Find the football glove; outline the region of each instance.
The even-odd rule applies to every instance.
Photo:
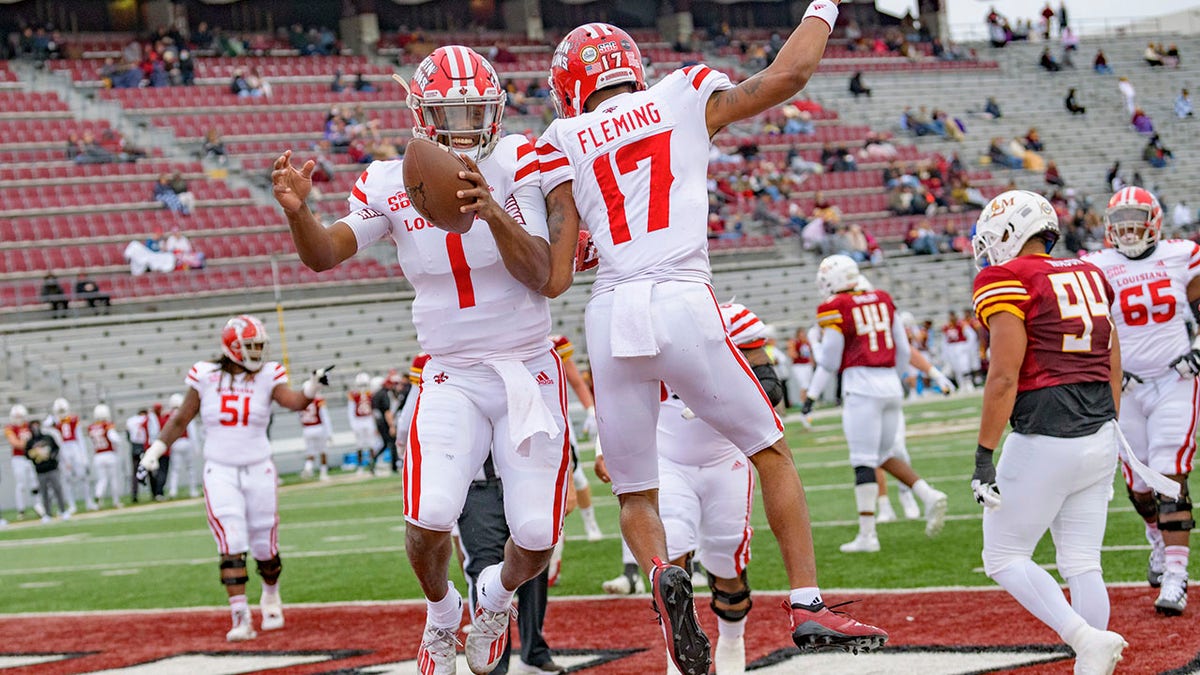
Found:
[[[1193,349],[1192,350],[1176,359],[1169,364],[1179,373],[1180,376],[1186,378],[1200,376],[1200,351]]]
[[[586,230],[580,230],[577,245],[575,257],[575,272],[581,272],[595,268],[599,263],[598,254],[589,232]]]
[[[810,415],[812,411],[814,404],[813,399],[807,399],[802,403],[800,411],[802,415],[806,417]]]
[[[937,368],[933,366],[927,374],[933,384],[941,391],[943,395],[950,395],[955,391],[955,387],[952,381],[948,378]]]
[[[596,415],[594,407],[590,407],[586,409],[586,413],[582,428],[583,434],[590,439],[598,434],[598,424],[596,419]]]
[[[1123,371],[1122,376],[1122,385],[1121,389],[1123,392],[1128,390],[1135,385],[1144,383],[1144,380],[1135,374]]]
[[[315,399],[320,387],[329,385],[328,374],[334,367],[334,365],[330,365],[325,367],[314,370],[309,378],[304,383],[302,387],[302,392],[305,397],[311,400]]]
[[[978,445],[975,455],[975,467],[971,483],[971,487],[977,502],[987,508],[998,508],[1002,502],[996,482],[996,472],[994,462],[994,451]]]

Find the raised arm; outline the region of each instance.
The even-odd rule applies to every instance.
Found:
[[[316,163],[310,159],[298,170],[290,161],[292,152],[288,150],[275,161],[272,173],[273,194],[285,213],[300,260],[313,271],[321,272],[332,268],[353,256],[358,250],[357,240],[350,227],[339,221],[328,228],[324,227],[307,206],[306,200],[312,188],[311,177]]]
[[[787,100],[803,89],[816,70],[837,17],[839,0],[814,0],[800,23],[782,47],[771,65],[732,88],[712,93],[706,107],[706,120],[710,137],[731,123],[753,116]]]
[[[580,217],[573,196],[573,181],[567,181],[557,186],[546,196],[548,229],[550,246],[550,266],[548,279],[541,289],[542,294],[551,298],[557,297],[570,288],[574,274],[575,255],[579,237]]]

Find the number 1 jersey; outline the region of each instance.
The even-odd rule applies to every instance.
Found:
[[[724,74],[700,64],[675,71],[647,90],[612,96],[591,112],[553,121],[536,145],[545,193],[567,181],[573,181],[574,198],[582,220],[591,232],[600,260],[593,292],[598,293],[633,279],[679,280],[711,283],[711,275],[707,249],[708,205],[707,172],[710,142],[706,119],[706,105],[713,92],[734,86]]]
[[[489,226],[479,218],[466,234],[452,234],[425,221],[408,200],[400,160],[373,162],[357,181],[348,200],[351,212],[340,220],[353,229],[360,250],[389,234],[394,241],[402,270],[415,289],[412,316],[421,350],[452,364],[465,366],[493,359],[527,360],[545,353],[550,326],[549,300],[512,277],[505,267]],[[478,164],[492,191],[494,199],[531,235],[548,240],[545,200],[541,192],[537,158],[532,144],[521,135],[507,135],[498,142],[492,153]]]
[[[1171,372],[1170,362],[1189,351],[1187,285],[1200,274],[1200,245],[1189,241],[1169,240],[1160,242],[1151,254],[1139,260],[1129,259],[1114,249],[1106,249],[1084,256],[1086,260],[1099,267],[1115,292],[1113,318],[1120,340],[1123,370],[1143,378],[1154,378]]]

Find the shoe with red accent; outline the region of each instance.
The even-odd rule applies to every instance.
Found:
[[[859,622],[847,614],[835,610],[846,602],[828,608],[820,601],[813,605],[793,604],[785,600],[782,605],[789,614],[793,643],[803,651],[845,651],[853,653],[868,652],[882,647],[888,639],[888,634],[879,628]]]
[[[510,617],[516,614],[516,610],[511,607],[502,612],[495,612],[487,609],[480,605],[476,609],[472,619],[472,631],[467,636],[465,643],[465,651],[467,663],[472,672],[478,675],[486,675],[494,670],[504,653],[508,642]]]
[[[655,568],[651,572],[651,583],[654,601],[653,606],[658,615],[664,633],[669,655],[682,675],[708,675],[711,663],[710,642],[699,623],[695,609],[690,573],[677,566],[666,564],[654,557]]]
[[[422,642],[418,650],[416,662],[418,671],[421,675],[457,675],[457,648],[459,644],[456,634],[457,628],[442,628],[426,623],[422,638]]]

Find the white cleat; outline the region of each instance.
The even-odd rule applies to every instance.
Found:
[[[456,636],[457,628],[441,628],[433,626],[427,623],[422,637],[422,642],[418,650],[416,662],[419,672],[423,675],[457,675],[457,648],[459,644]]]
[[[1111,631],[1102,631],[1086,625],[1077,631],[1071,645],[1076,653],[1073,675],[1110,675],[1114,672],[1116,665],[1122,658],[1122,652],[1128,645],[1121,635]]]
[[[511,607],[501,612],[494,612],[478,605],[472,619],[473,629],[466,639],[464,649],[468,666],[475,675],[486,675],[494,670],[502,657],[508,641],[510,618],[516,611]]]
[[[865,535],[860,533],[856,538],[849,542],[840,546],[840,551],[844,553],[871,553],[880,551],[880,544],[877,535],[873,534]]]
[[[918,504],[915,496],[910,489],[902,488],[898,490],[898,501],[900,502],[905,518],[909,520],[916,520],[922,518],[922,510]]]
[[[260,601],[261,621],[261,630],[265,632],[275,630],[282,629],[285,623],[281,600],[278,596],[271,599],[264,598]]]
[[[1160,593],[1154,604],[1156,612],[1168,616],[1180,616],[1184,611],[1187,604],[1187,596],[1188,580],[1186,574],[1178,574],[1170,572],[1165,572],[1161,579]]]
[[[642,594],[646,592],[645,584],[640,574],[633,578],[621,573],[618,577],[606,581],[602,583],[602,588],[605,593],[612,595],[621,595]]]
[[[717,675],[745,675],[745,645],[744,638],[728,639],[719,637],[713,652],[713,660]]]
[[[233,615],[233,625],[226,635],[227,642],[240,642],[254,639],[257,635],[252,626],[252,617],[248,608]]]
[[[897,521],[897,516],[888,497],[886,496],[880,496],[877,498],[876,519],[876,523],[890,523]]]
[[[44,508],[39,502],[35,502],[33,506],[34,512],[44,519],[47,517],[47,513]]]
[[[586,539],[590,542],[593,542],[602,540],[604,535],[595,522],[585,522]]]
[[[926,502],[924,512],[926,523],[925,532],[927,537],[933,538],[940,534],[944,526],[948,503],[948,498],[946,494],[935,490],[933,498]]]

